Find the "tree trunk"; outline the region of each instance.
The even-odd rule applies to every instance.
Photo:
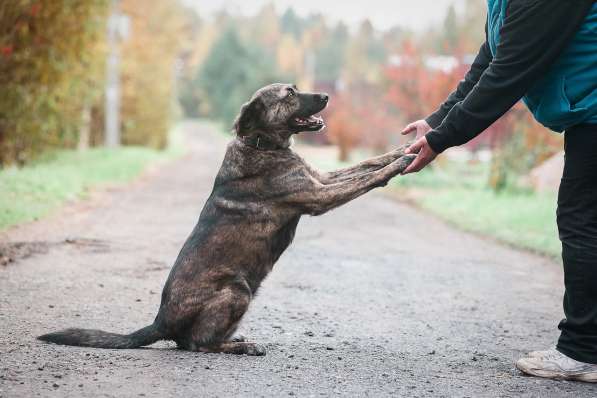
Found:
[[[78,145],[77,146],[78,151],[85,151],[89,149],[90,141],[91,119],[91,107],[86,104],[82,111],[81,123],[81,127],[79,133]]]

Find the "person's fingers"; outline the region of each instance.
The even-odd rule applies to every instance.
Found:
[[[417,156],[413,162],[403,171],[403,175],[420,171],[435,159],[437,155],[429,146],[424,136],[421,140],[423,144]]]
[[[414,122],[409,124],[401,131],[402,136],[403,135],[405,135],[417,130],[416,123],[417,122]]]
[[[430,161],[430,159],[426,158],[423,154],[419,154],[415,159],[402,173],[402,175],[405,175],[411,173],[417,172],[423,169]]]
[[[425,139],[421,138],[417,140],[406,149],[405,152],[406,154],[417,153],[421,150],[420,149],[424,146],[424,140]]]

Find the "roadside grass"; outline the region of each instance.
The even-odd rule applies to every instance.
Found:
[[[555,214],[557,200],[555,194],[541,194],[518,188],[510,187],[497,194],[488,187],[489,165],[480,163],[475,164],[439,159],[433,166],[425,169],[418,173],[394,178],[388,185],[390,196],[405,200],[435,215],[458,228],[492,238],[515,247],[528,250],[555,258],[559,256],[561,248],[558,238]],[[312,157],[307,150],[305,158],[321,169],[326,170],[346,166],[333,161],[331,156],[323,157],[321,152]],[[364,153],[355,153],[351,165],[365,157]],[[327,152],[332,155],[335,150]]]
[[[396,190],[406,192],[416,205],[465,230],[494,238],[510,245],[554,257],[559,256],[561,247],[559,242],[555,217],[557,200],[555,194],[542,194],[512,187],[497,193],[490,189],[487,184],[489,173],[488,164],[469,164],[451,161],[443,163],[415,174],[394,179],[389,186]]]
[[[163,151],[139,147],[124,147],[116,149],[92,148],[84,152],[78,152],[74,150],[58,150],[49,152],[25,167],[0,169],[0,230],[17,224],[34,220],[49,214],[65,202],[86,197],[90,189],[99,187],[105,184],[116,184],[128,182],[135,178],[150,164],[182,156],[184,150],[180,131],[175,129],[171,135],[169,147]]]

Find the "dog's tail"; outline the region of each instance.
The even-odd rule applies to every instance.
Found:
[[[97,330],[72,328],[57,332],[47,334],[37,337],[37,339],[44,341],[62,345],[120,349],[136,348],[148,345],[163,339],[165,337],[159,330],[155,323],[130,334],[124,335]]]

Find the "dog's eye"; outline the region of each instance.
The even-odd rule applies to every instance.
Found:
[[[290,97],[294,96],[295,94],[294,90],[288,90],[288,92],[287,96]]]

